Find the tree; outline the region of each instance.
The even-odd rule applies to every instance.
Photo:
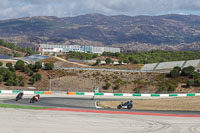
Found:
[[[97,59],[95,65],[99,65],[101,62],[101,60],[99,59]]]
[[[54,66],[54,64],[52,63],[48,63],[46,64],[45,65],[45,70],[53,70]]]
[[[10,66],[8,67],[9,71],[15,72],[15,68],[12,66]]]
[[[105,64],[111,64],[113,62],[111,58],[106,58],[105,62],[107,63]]]
[[[4,76],[0,75],[0,83],[3,82],[3,77]]]
[[[14,84],[14,80],[11,76],[6,82],[6,85],[9,86],[13,86]]]
[[[8,67],[8,68],[13,66],[13,64],[9,62],[7,64],[6,62],[6,67]]]
[[[130,62],[128,61],[130,60],[127,59],[123,60],[123,62],[124,63],[128,64]]]
[[[192,74],[194,72],[195,68],[192,66],[188,66],[190,67],[183,68],[182,72],[181,70],[181,75],[184,76],[188,76]]]
[[[118,61],[119,65],[122,65],[122,60],[120,60]]]
[[[42,68],[42,66],[40,62],[36,62],[34,66],[33,67],[33,71],[39,71],[37,70]]]
[[[15,65],[15,69],[18,70],[22,70],[24,67],[24,62],[20,60],[18,60]]]
[[[172,69],[175,70],[176,70],[180,72],[181,71],[181,67],[177,66]]]
[[[129,62],[133,62],[134,58],[131,56],[132,57],[128,57],[128,60]]]
[[[179,71],[177,69],[173,69],[172,71],[171,69],[169,76],[172,78],[177,78],[179,75]]]
[[[0,62],[0,66],[4,65],[2,64],[4,63]]]

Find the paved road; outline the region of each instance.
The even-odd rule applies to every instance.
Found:
[[[92,100],[88,97],[44,97],[40,99],[39,102],[34,103],[36,104],[29,103],[30,98],[25,98],[17,102],[13,99],[1,101],[4,103],[9,104],[25,105],[38,106],[59,107],[68,108],[90,109],[97,110],[109,110],[114,111],[112,110],[123,111],[141,112],[150,113],[158,113],[173,114],[177,114],[194,115],[200,115],[200,112],[198,111],[163,111],[145,110],[126,110],[108,109],[96,109],[95,105],[95,101],[98,100],[108,101],[112,100],[122,100],[124,101],[126,99],[108,98],[95,98],[95,100]],[[127,100],[129,100],[128,98]]]

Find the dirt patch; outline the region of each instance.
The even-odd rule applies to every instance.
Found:
[[[197,97],[183,97],[169,98],[157,99],[139,100],[133,100],[134,104],[133,110],[170,110],[187,111],[200,111],[200,96],[195,96]],[[126,102],[124,101],[100,101],[99,105],[105,108],[115,108],[122,102]]]

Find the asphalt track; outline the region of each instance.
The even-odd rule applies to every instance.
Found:
[[[32,110],[16,109],[0,108],[0,123],[1,133],[41,133],[68,133],[66,132],[75,133],[108,133],[112,132],[117,133],[200,133],[200,116],[200,112],[174,111],[158,111],[134,110],[100,109],[95,109],[95,100],[125,100],[123,99],[105,99],[103,98],[92,100],[90,98],[76,97],[77,98],[69,97],[42,97],[36,104],[29,103],[30,98],[25,98],[17,102],[13,99],[5,100],[1,100],[1,103],[14,104],[21,105],[40,106],[44,106],[55,107],[54,110]],[[182,117],[167,117],[170,115],[141,115],[141,112],[148,114],[152,113],[157,114],[161,113],[164,114],[176,114],[178,115],[183,114]],[[184,116],[198,115],[199,117],[184,117]],[[106,113],[99,113],[101,112],[108,112]],[[134,115],[128,115],[132,113]],[[140,113],[140,115],[136,115]]]
[[[167,111],[143,110],[133,110],[135,109],[130,110],[122,109],[123,110],[111,109],[104,109],[100,108],[100,109],[95,107],[95,101],[108,101],[119,100],[123,100],[114,98],[113,99],[99,98],[101,99],[95,98],[95,100],[91,100],[91,98],[75,97],[77,98],[69,97],[42,97],[44,98],[40,98],[39,102],[33,103],[29,103],[30,98],[25,98],[16,102],[15,99],[11,99],[2,101],[3,103],[10,104],[20,105],[39,106],[43,106],[59,108],[63,108],[82,109],[86,109],[102,111],[106,111],[131,112],[151,113],[164,114],[184,115],[199,115],[200,117],[200,112],[198,111]],[[124,100],[126,99],[122,99]]]

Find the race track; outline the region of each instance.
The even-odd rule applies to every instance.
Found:
[[[135,109],[130,110],[122,109],[123,110],[111,109],[97,109],[95,106],[95,101],[99,101],[101,100],[105,101],[106,100],[110,101],[117,100],[124,100],[126,99],[108,98],[95,98],[95,100],[91,100],[91,98],[85,97],[42,97],[44,98],[40,98],[39,102],[34,103],[29,103],[30,98],[25,98],[16,102],[14,99],[11,99],[3,101],[3,103],[10,104],[22,105],[39,106],[43,106],[59,108],[69,108],[84,109],[101,110],[121,111],[132,112],[136,112],[153,113],[158,113],[171,114],[175,114],[192,115],[200,115],[200,112],[198,111],[164,111],[146,110],[133,110]],[[128,98],[127,100],[129,100]]]
[[[103,109],[95,109],[95,101],[85,97],[42,97],[36,104],[29,103],[30,98],[25,98],[17,102],[13,99],[5,100],[0,101],[3,103],[20,105],[41,106],[47,106],[51,107],[67,109],[76,110],[92,110],[93,112],[70,111],[38,110],[13,109],[5,108],[0,108],[0,123],[1,133],[61,133],[108,133],[112,132],[117,133],[200,133],[200,117],[186,117],[158,116],[150,115],[122,114],[119,112],[125,112],[140,113],[138,112],[151,113],[181,114],[190,115],[200,115],[200,112],[174,111],[155,111],[135,110],[131,110]],[[107,111],[114,112],[118,111],[120,114],[104,113],[94,112],[97,111]],[[119,99],[112,99],[98,98],[95,100],[121,100]]]

